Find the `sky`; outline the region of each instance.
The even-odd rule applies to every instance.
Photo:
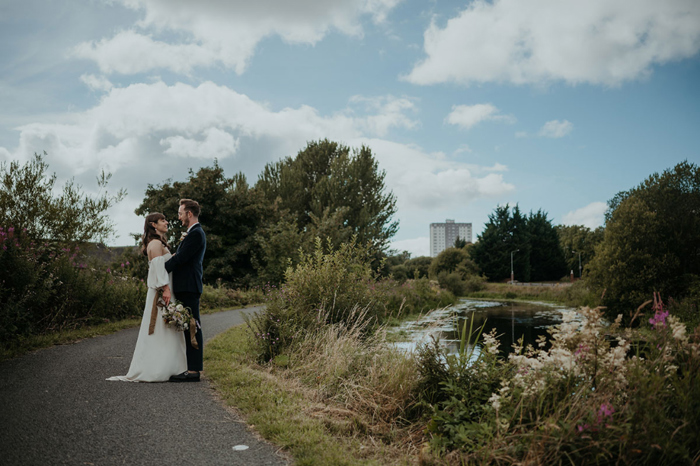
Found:
[[[386,187],[396,195],[400,228],[391,246],[417,256],[429,254],[429,223],[451,220],[473,223],[474,241],[496,206],[519,204],[521,211],[545,210],[554,224],[603,226],[606,202],[620,191],[627,190],[684,160],[700,164],[700,0],[504,0],[482,1],[346,0],[197,0],[0,0],[0,162],[30,160],[34,153],[43,153],[60,186],[72,177],[88,195],[98,194],[97,176],[102,169],[113,174],[107,191],[127,190],[128,196],[108,212],[117,229],[109,245],[133,245],[130,233],[141,233],[144,221],[134,213],[149,184],[187,180],[190,171],[218,162],[229,177],[241,171],[253,185],[265,164],[294,155],[312,141],[327,138],[354,148],[369,146],[385,174]]]

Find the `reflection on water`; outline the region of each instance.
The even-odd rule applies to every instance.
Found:
[[[397,347],[412,350],[419,344],[428,342],[431,335],[438,339],[451,353],[459,351],[459,338],[457,327],[462,328],[466,319],[474,319],[474,331],[486,321],[484,333],[489,333],[494,327],[500,343],[501,355],[506,356],[512,349],[512,344],[523,337],[525,345],[529,344],[536,345],[536,340],[542,335],[548,336],[547,327],[561,323],[561,312],[569,309],[562,306],[539,303],[481,301],[464,299],[454,307],[434,311],[418,320],[404,323],[400,328],[407,336],[407,342],[396,343]],[[471,323],[467,321],[467,332]]]

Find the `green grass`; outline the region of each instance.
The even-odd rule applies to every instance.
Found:
[[[252,362],[249,351],[246,325],[241,325],[228,330],[210,341],[205,354],[206,374],[225,403],[236,408],[250,425],[266,439],[283,448],[293,457],[295,465],[344,465],[407,464],[405,459],[391,460],[392,454],[386,454],[381,445],[375,446],[364,437],[364,443],[353,434],[361,429],[361,421],[354,419],[345,420],[333,419],[333,407],[313,401],[311,391],[294,381],[275,373],[275,369],[262,367]],[[340,413],[342,408],[336,407]]]

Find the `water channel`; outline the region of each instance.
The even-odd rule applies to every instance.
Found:
[[[462,328],[465,320],[474,318],[474,330],[485,324],[484,332],[488,334],[494,327],[500,343],[501,356],[506,356],[512,349],[512,344],[523,337],[525,345],[529,344],[536,345],[536,340],[542,335],[547,335],[547,327],[561,323],[562,311],[571,310],[565,306],[545,303],[529,303],[506,301],[487,301],[468,299],[462,299],[456,306],[436,310],[416,320],[405,322],[396,330],[404,341],[394,343],[397,347],[410,351],[415,349],[419,344],[429,342],[431,336],[438,338],[441,344],[451,353],[457,352],[459,348],[459,334],[456,327]],[[470,325],[467,321],[467,331]],[[480,347],[477,342],[477,352]]]

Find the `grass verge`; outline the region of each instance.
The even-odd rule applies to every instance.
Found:
[[[313,391],[292,377],[287,377],[283,369],[277,370],[273,367],[262,367],[253,362],[249,352],[248,327],[242,324],[219,335],[210,341],[205,356],[206,374],[225,403],[236,408],[250,425],[266,439],[283,448],[294,458],[294,463],[298,465],[332,464],[337,465],[410,464],[409,459],[363,433],[363,421],[341,406],[335,406],[315,401]]]
[[[469,293],[465,297],[469,298],[511,300],[534,301],[548,302],[552,303],[561,304],[572,307],[584,307],[582,306],[594,307],[600,304],[600,298],[587,288],[585,282],[579,281],[571,285],[564,283],[556,283],[557,286],[515,286],[504,283],[486,283],[485,289],[475,292]]]

